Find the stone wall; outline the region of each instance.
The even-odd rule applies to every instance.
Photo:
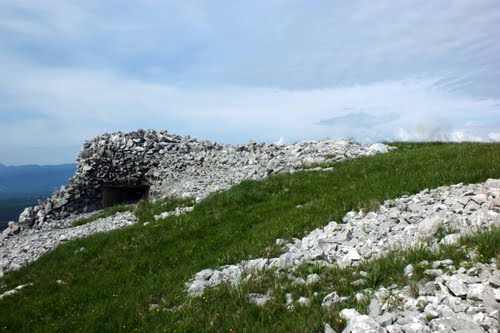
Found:
[[[107,186],[120,187],[133,187],[142,186],[149,187],[149,197],[170,196],[190,196],[202,198],[214,191],[226,188],[245,179],[261,179],[272,173],[285,172],[292,172],[304,164],[323,161],[326,159],[335,161],[388,151],[388,147],[382,144],[363,146],[352,140],[334,140],[330,139],[299,142],[289,146],[251,142],[243,145],[228,145],[205,140],[199,141],[188,136],[183,137],[163,131],[147,130],[140,130],[128,133],[118,132],[99,136],[84,143],[78,157],[76,174],[62,187],[49,198],[34,207],[26,208],[19,218],[19,223],[25,227],[40,226],[44,223],[68,217],[73,214],[88,212],[102,208],[103,188]]]

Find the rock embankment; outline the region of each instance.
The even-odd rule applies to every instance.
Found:
[[[293,269],[305,263],[334,264],[341,266],[357,265],[361,260],[379,257],[394,249],[410,248],[424,241],[430,243],[431,249],[439,244],[454,244],[463,236],[475,231],[485,230],[493,226],[500,226],[500,180],[489,179],[486,183],[465,185],[461,184],[426,190],[414,195],[386,201],[377,212],[349,212],[343,219],[344,224],[331,222],[323,228],[316,229],[302,239],[293,239],[289,244],[277,239],[277,244],[284,244],[288,251],[276,258],[261,258],[250,260],[234,265],[228,265],[215,269],[206,269],[199,272],[186,285],[188,293],[194,296],[201,295],[206,287],[213,287],[225,282],[237,285],[241,279],[269,268],[282,269]],[[432,263],[432,268],[426,273],[433,279],[425,284],[418,284],[419,293],[417,297],[412,296],[409,287],[388,286],[377,291],[371,301],[369,315],[362,315],[352,308],[340,312],[348,325],[345,332],[448,332],[463,330],[469,332],[497,332],[499,327],[500,295],[500,274],[495,262],[486,265],[479,263],[469,269],[463,267],[455,268],[451,259]],[[345,299],[332,291],[322,303],[326,308]],[[296,283],[313,283],[320,277],[314,273],[305,280],[297,278]],[[260,295],[249,297],[265,304],[267,295]],[[298,303],[307,306],[310,300],[303,298]],[[414,267],[407,267],[404,274],[412,274]],[[366,297],[360,293],[356,298]],[[331,328],[327,324],[326,333]]]
[[[76,175],[51,197],[34,207],[27,208],[20,216],[18,223],[24,227],[38,227],[46,223],[70,217],[72,215],[98,210],[103,207],[103,192],[106,187],[120,188],[139,187],[147,188],[151,197],[170,196],[190,196],[202,198],[216,190],[223,189],[247,179],[260,179],[272,173],[296,171],[304,164],[329,160],[335,161],[386,152],[391,148],[381,144],[361,145],[352,140],[338,140],[328,139],[316,141],[303,141],[289,146],[251,142],[243,145],[230,145],[178,136],[165,131],[139,130],[135,132],[104,134],[86,142],[78,155]]]
[[[123,212],[110,217],[100,219],[80,226],[72,227],[71,224],[74,219],[61,220],[54,224],[47,224],[40,228],[36,229],[25,229],[21,230],[18,226],[6,229],[0,237],[0,277],[7,271],[18,269],[36,260],[43,254],[51,250],[60,244],[73,239],[79,238],[100,232],[108,231],[136,223],[138,221],[132,212]]]

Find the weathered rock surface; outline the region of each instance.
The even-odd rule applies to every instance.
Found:
[[[73,214],[79,214],[96,210],[102,208],[104,186],[121,187],[147,186],[151,197],[170,196],[188,196],[202,198],[215,191],[227,188],[245,179],[261,179],[272,173],[292,172],[298,169],[304,164],[323,161],[326,159],[334,161],[386,152],[392,148],[381,144],[363,146],[352,140],[334,140],[330,139],[300,142],[289,146],[251,142],[244,145],[230,145],[207,141],[203,141],[171,134],[166,131],[140,130],[134,132],[104,134],[84,143],[77,160],[77,171],[66,186],[61,187],[53,196],[36,206],[27,208],[21,215],[18,222],[23,227],[39,226],[69,217]]]

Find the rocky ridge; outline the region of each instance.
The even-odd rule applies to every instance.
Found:
[[[66,186],[61,187],[53,196],[36,206],[27,208],[20,216],[18,222],[23,227],[39,227],[44,224],[67,218],[73,215],[102,209],[103,190],[105,186],[124,187],[146,186],[151,197],[172,196],[189,196],[202,198],[218,189],[224,189],[245,179],[261,179],[272,173],[292,172],[298,169],[304,164],[329,160],[335,161],[386,152],[391,148],[381,144],[363,146],[352,140],[339,140],[327,139],[316,141],[305,141],[286,146],[282,145],[251,142],[243,145],[234,145],[222,144],[206,140],[199,141],[188,136],[183,137],[163,131],[140,130],[133,132],[104,134],[84,143],[77,160],[77,171]]]
[[[278,239],[276,243],[285,245],[288,251],[276,258],[261,258],[245,261],[239,264],[223,266],[217,269],[205,269],[196,274],[186,285],[188,293],[194,296],[201,295],[205,288],[217,286],[224,281],[236,285],[244,278],[268,268],[276,268],[278,273],[285,268],[293,269],[304,263],[317,263],[327,265],[337,264],[341,266],[357,265],[361,260],[375,258],[393,249],[409,248],[423,241],[430,241],[431,248],[440,243],[452,244],[458,241],[462,236],[474,231],[485,230],[492,226],[500,226],[500,180],[489,179],[486,183],[465,185],[460,184],[423,191],[415,195],[388,200],[381,205],[378,212],[349,212],[343,219],[344,224],[331,222],[323,228],[316,229],[305,237],[288,243]],[[340,314],[347,322],[346,332],[450,332],[454,331],[473,332],[498,332],[500,315],[500,298],[499,271],[494,261],[489,265],[479,264],[468,270],[463,267],[453,268],[451,259],[433,263],[433,268],[426,272],[433,280],[419,286],[419,296],[414,298],[407,287],[389,286],[376,291],[370,307],[370,315],[362,315],[353,309],[344,309]],[[325,308],[346,299],[333,292],[322,301]],[[249,302],[263,305],[270,296],[252,293],[248,298]],[[316,283],[320,277],[313,273],[305,280],[297,278],[296,283]],[[310,300],[302,297],[298,303],[307,306]],[[404,274],[412,274],[413,267],[407,267]],[[390,307],[395,297],[399,306]],[[437,237],[438,232],[446,232],[445,237]],[[326,324],[324,332],[332,332],[331,328]],[[366,297],[362,294],[355,297]]]

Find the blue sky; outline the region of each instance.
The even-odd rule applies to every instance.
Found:
[[[500,31],[500,4],[497,0],[385,1],[312,1],[308,0],[226,1],[215,0],[73,1],[24,0],[0,2],[0,162],[13,165],[31,163],[54,164],[74,161],[83,141],[103,132],[126,131],[142,128],[164,129],[179,134],[231,143],[242,143],[252,139],[269,142],[351,136],[362,142],[398,140],[500,141],[500,46],[496,32]]]

